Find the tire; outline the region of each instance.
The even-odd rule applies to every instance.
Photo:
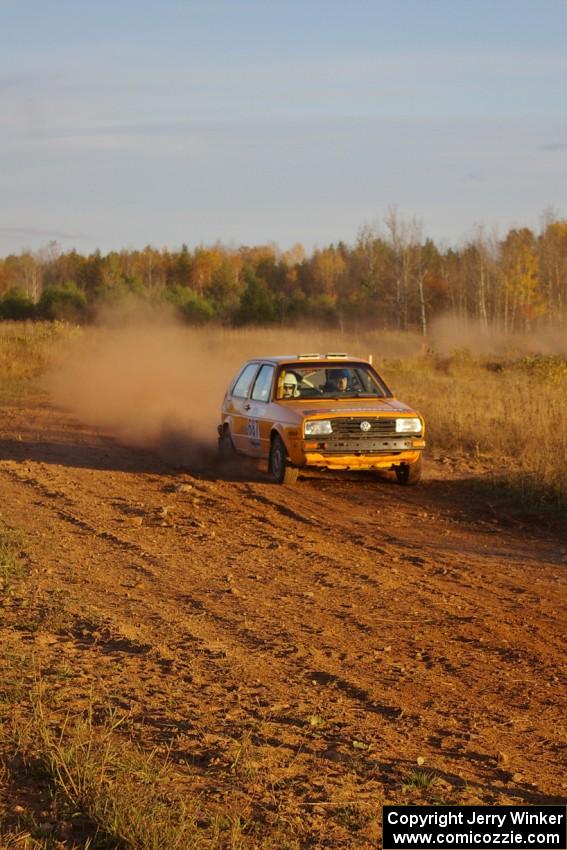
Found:
[[[422,460],[421,455],[416,462],[409,464],[403,464],[395,468],[395,472],[398,483],[403,486],[412,486],[417,484],[420,482],[422,475]]]
[[[229,462],[238,456],[231,437],[228,425],[224,427],[222,434],[219,438],[218,444],[220,460],[224,463],[228,463]]]
[[[268,466],[269,466],[269,472],[274,482],[278,484],[294,484],[297,480],[298,474],[298,470],[290,465],[288,460],[285,446],[281,438],[276,434],[271,443]]]

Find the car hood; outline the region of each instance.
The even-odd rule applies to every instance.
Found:
[[[334,416],[338,414],[351,415],[359,413],[365,415],[371,414],[398,413],[411,413],[415,411],[396,398],[383,398],[379,399],[356,399],[342,400],[330,399],[318,404],[303,408],[301,412],[305,416],[321,415],[326,416]]]

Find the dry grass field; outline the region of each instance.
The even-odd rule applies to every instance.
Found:
[[[0,850],[128,850],[365,848],[380,846],[380,805],[388,803],[564,803],[567,798],[566,618],[567,362],[561,354],[517,340],[463,346],[371,331],[339,336],[326,331],[194,330],[153,326],[83,330],[62,325],[4,325],[0,332]],[[255,467],[227,477],[211,461],[221,392],[244,358],[263,353],[339,349],[361,356],[369,355],[397,395],[422,410],[429,426],[425,481],[412,492],[366,475],[307,476],[292,488],[275,486]],[[163,445],[163,428],[171,418],[185,421],[192,447]]]
[[[538,512],[547,508],[561,512],[567,505],[567,358],[556,355],[475,356],[465,350],[446,356],[435,355],[385,363],[382,370],[401,397],[410,399],[426,416],[430,449],[435,455],[445,455],[449,463],[458,464],[476,473],[480,485],[507,495],[530,511]]]

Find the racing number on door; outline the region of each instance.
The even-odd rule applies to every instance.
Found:
[[[259,423],[257,419],[249,418],[247,421],[246,429],[246,433],[251,442],[255,443],[259,443],[260,438],[260,434]]]

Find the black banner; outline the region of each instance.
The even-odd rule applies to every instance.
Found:
[[[434,850],[477,848],[475,850],[492,850],[496,848],[539,848],[543,850],[567,850],[567,810],[564,806],[383,806],[383,850],[406,850],[410,848],[430,848]]]

